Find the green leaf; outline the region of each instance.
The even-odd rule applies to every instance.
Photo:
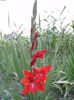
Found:
[[[19,96],[17,94],[17,87],[14,92],[11,93],[11,97],[12,96],[14,100],[21,100]]]
[[[33,7],[33,16],[31,18],[31,25],[34,29],[33,25],[34,27],[34,22],[36,18],[37,12],[37,0],[35,0]]]
[[[11,66],[10,65],[10,61],[9,50],[8,41],[4,46],[2,50],[2,53],[4,61],[4,65],[6,68],[5,67],[6,71],[6,75],[8,78],[8,76],[10,72]]]
[[[23,76],[22,67],[20,63],[20,61],[17,54],[16,48],[13,43],[11,43],[12,49],[12,54],[14,65],[14,67],[19,79],[20,79],[20,81]]]
[[[41,31],[41,23],[40,14],[39,17],[39,28]]]

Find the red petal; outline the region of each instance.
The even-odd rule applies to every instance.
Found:
[[[38,84],[37,82],[37,90],[44,91],[45,89],[44,90],[44,85],[39,82]]]
[[[44,70],[46,74],[47,74],[50,69],[52,66],[52,64],[51,64],[47,66],[40,67],[40,70]]]
[[[32,67],[32,68],[34,72],[35,73],[39,73],[40,71],[38,67],[34,68],[36,67]]]
[[[24,70],[24,75],[27,76],[31,76],[29,75],[33,76],[34,74],[33,73],[26,70]]]
[[[25,86],[24,82],[25,84],[25,81],[23,77],[21,80],[22,85],[23,83]]]
[[[23,91],[21,92],[24,94],[28,93],[29,91],[29,87],[27,86],[25,86]]]
[[[29,77],[24,77],[23,79],[22,77],[21,83],[25,85],[29,85],[31,83]]]
[[[30,88],[29,86],[31,92],[34,93],[36,90],[36,83],[34,82],[30,84]]]

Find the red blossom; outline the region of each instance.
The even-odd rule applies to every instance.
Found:
[[[35,45],[35,41],[32,41],[31,51],[33,51]]]
[[[43,50],[39,50],[34,53],[33,56],[34,57],[43,59],[45,51],[47,50],[47,48]]]
[[[30,66],[31,64],[31,66],[35,64],[33,63],[35,63],[37,58],[39,58],[43,59],[45,51],[47,50],[47,48],[43,50],[39,50],[34,53],[31,59]]]
[[[21,83],[25,85],[24,89],[23,89],[22,93],[25,94],[29,92],[35,93],[33,92],[37,91],[35,90],[44,91],[44,81],[43,81],[36,79],[35,73],[30,72],[26,70],[24,70],[24,75],[25,75],[23,79],[22,77]]]
[[[36,40],[38,35],[38,31],[37,33],[36,31],[34,39]]]
[[[42,81],[46,80],[47,80],[47,79],[46,75],[52,66],[53,65],[47,65],[49,66],[44,66],[39,68],[39,67],[34,68],[36,67],[32,67],[33,71],[38,79],[40,80],[44,80]]]

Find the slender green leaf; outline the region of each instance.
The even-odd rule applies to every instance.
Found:
[[[17,54],[16,48],[13,43],[11,43],[12,49],[12,54],[14,65],[14,67],[19,79],[20,79],[20,81],[23,76],[22,67],[20,63],[20,61]]]

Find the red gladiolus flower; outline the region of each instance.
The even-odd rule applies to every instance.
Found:
[[[47,48],[43,50],[39,50],[34,53],[31,60],[30,64],[31,66],[35,64],[33,63],[35,63],[37,58],[39,58],[43,59],[45,51],[47,50]]]
[[[39,67],[34,68],[36,67],[32,67],[33,70],[36,76],[39,80],[43,80],[43,81],[47,80],[47,79],[46,75],[52,66],[53,65],[47,65],[49,66],[45,66],[38,68]]]
[[[33,51],[35,45],[35,41],[32,41],[31,51],[32,50]]]
[[[31,35],[33,35],[33,27],[31,27]]]
[[[29,92],[32,92],[33,94],[36,90],[43,91],[44,91],[44,81],[41,81],[37,79],[36,78],[35,74],[26,70],[24,72],[25,77],[23,79],[22,77],[21,83],[25,85],[24,90],[23,89],[22,93],[25,94]]]
[[[34,39],[36,40],[38,35],[38,31],[37,33],[36,31]]]

